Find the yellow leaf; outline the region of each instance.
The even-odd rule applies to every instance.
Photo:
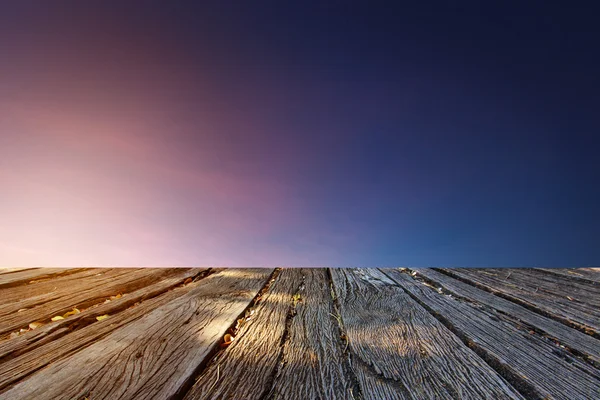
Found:
[[[99,321],[101,321],[109,317],[109,315],[105,314],[106,315],[98,316],[95,318]]]
[[[110,297],[110,300],[114,300],[118,299],[122,297],[122,296],[119,292],[119,294]]]
[[[73,310],[68,312],[63,315],[64,318],[66,318],[72,315],[74,315],[80,313],[80,310],[76,308],[73,308]]]
[[[29,328],[32,330],[33,330],[40,327],[44,325],[43,323],[39,322],[33,322],[29,324]]]
[[[62,320],[65,318],[61,316],[56,316],[52,318],[51,317],[51,321],[55,321]]]

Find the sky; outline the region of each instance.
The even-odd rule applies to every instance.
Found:
[[[599,31],[594,10],[561,2],[445,2],[253,1],[22,1],[0,5],[0,266],[322,266],[571,267],[600,265],[600,175],[599,148],[600,116]]]

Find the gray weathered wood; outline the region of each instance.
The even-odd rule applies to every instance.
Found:
[[[295,309],[295,315],[291,320],[289,328],[289,336],[284,344],[283,351],[282,365],[277,374],[272,390],[269,394],[270,398],[286,400],[291,398],[312,399],[345,399],[352,398],[352,385],[351,378],[344,372],[344,360],[343,349],[340,342],[340,334],[334,314],[333,302],[327,272],[323,269],[307,269],[303,271],[305,278],[305,282],[299,293]]]
[[[491,362],[499,366],[513,383],[523,385],[518,388],[533,398],[563,399],[567,400],[600,398],[600,371],[586,363],[575,358],[555,344],[538,335],[528,332],[521,324],[507,316],[488,310],[475,303],[471,303],[441,294],[437,291],[417,281],[407,274],[396,270],[385,270],[386,275],[451,325],[454,331],[459,334]]]
[[[517,304],[494,295],[488,292],[431,269],[414,269],[417,274],[422,276],[456,296],[475,301],[511,316],[531,326],[579,353],[586,356],[600,367],[600,341],[592,337],[549,318],[545,317]]]
[[[279,362],[282,342],[286,328],[286,318],[292,306],[292,296],[297,292],[302,280],[302,274],[300,270],[294,269],[283,269],[271,284],[258,303],[250,312],[248,321],[244,321],[233,342],[219,353],[207,366],[197,378],[195,383],[186,396],[185,400],[198,399],[261,399],[264,393],[269,391]]]
[[[117,269],[113,270],[101,270],[96,274],[65,282],[55,291],[48,292],[22,302],[12,303],[0,305],[2,316],[0,320],[0,334],[6,334],[27,327],[29,323],[36,321],[49,322],[52,317],[66,313],[74,308],[86,308],[94,304],[101,303],[111,296],[140,288],[156,282],[177,270],[175,269]],[[20,313],[18,307],[24,308]],[[7,308],[13,311],[7,313]],[[90,273],[86,270],[85,275]]]
[[[113,316],[117,313],[144,300],[157,296],[188,280],[207,270],[200,268],[175,269],[173,275],[169,275],[158,282],[129,293],[125,293],[122,297],[82,311],[59,321],[51,322],[12,339],[0,342],[0,361],[22,354],[66,334],[95,322],[98,316],[108,315]]]
[[[567,279],[584,280],[591,282],[596,285],[600,285],[600,268],[540,268],[538,269],[549,273],[554,274],[560,275],[566,277]]]
[[[353,368],[359,380],[363,395],[367,399],[473,399],[492,398],[496,399],[521,398],[520,394],[442,324],[433,317],[392,281],[379,271],[374,269],[349,270],[335,269],[332,273],[339,301],[342,320],[348,336],[352,357]]]
[[[338,327],[335,319],[328,278],[324,269],[284,269],[257,305],[252,319],[242,327],[233,343],[211,361],[186,396],[186,400],[199,399],[259,399],[263,398],[282,399],[352,399],[350,391],[351,383],[344,371],[343,355],[340,347]]]
[[[229,269],[212,275],[200,281],[194,289],[113,332],[96,342],[69,357],[53,363],[1,394],[0,399],[30,398],[43,399],[73,399],[87,396],[93,399],[165,399],[176,395],[193,376],[196,369],[217,345],[229,327],[244,310],[267,280],[272,271],[267,269],[241,270]]]
[[[449,273],[475,284],[484,289],[533,308],[539,312],[555,318],[566,324],[576,326],[592,334],[600,331],[600,287],[592,283],[559,277],[555,275],[531,269],[444,269]]]

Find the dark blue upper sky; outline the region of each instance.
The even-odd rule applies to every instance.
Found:
[[[0,237],[9,264],[92,264],[159,265],[176,264],[390,266],[600,266],[600,174],[598,150],[600,126],[599,29],[595,9],[561,2],[398,2],[213,2],[151,1],[43,2],[25,1],[5,6],[0,19],[0,90],[3,156],[5,198],[2,212],[10,227]],[[75,241],[82,252],[62,258]],[[39,199],[50,194],[55,203],[48,208]],[[20,204],[40,211],[35,220]],[[60,233],[52,243],[43,238]]]

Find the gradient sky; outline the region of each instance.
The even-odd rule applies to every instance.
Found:
[[[600,132],[599,30],[595,10],[542,2],[459,2],[461,6],[424,2],[422,6],[372,2],[291,2],[73,1],[4,1],[0,7],[0,266],[110,266],[224,265],[239,266],[600,266],[600,177],[598,136]]]

